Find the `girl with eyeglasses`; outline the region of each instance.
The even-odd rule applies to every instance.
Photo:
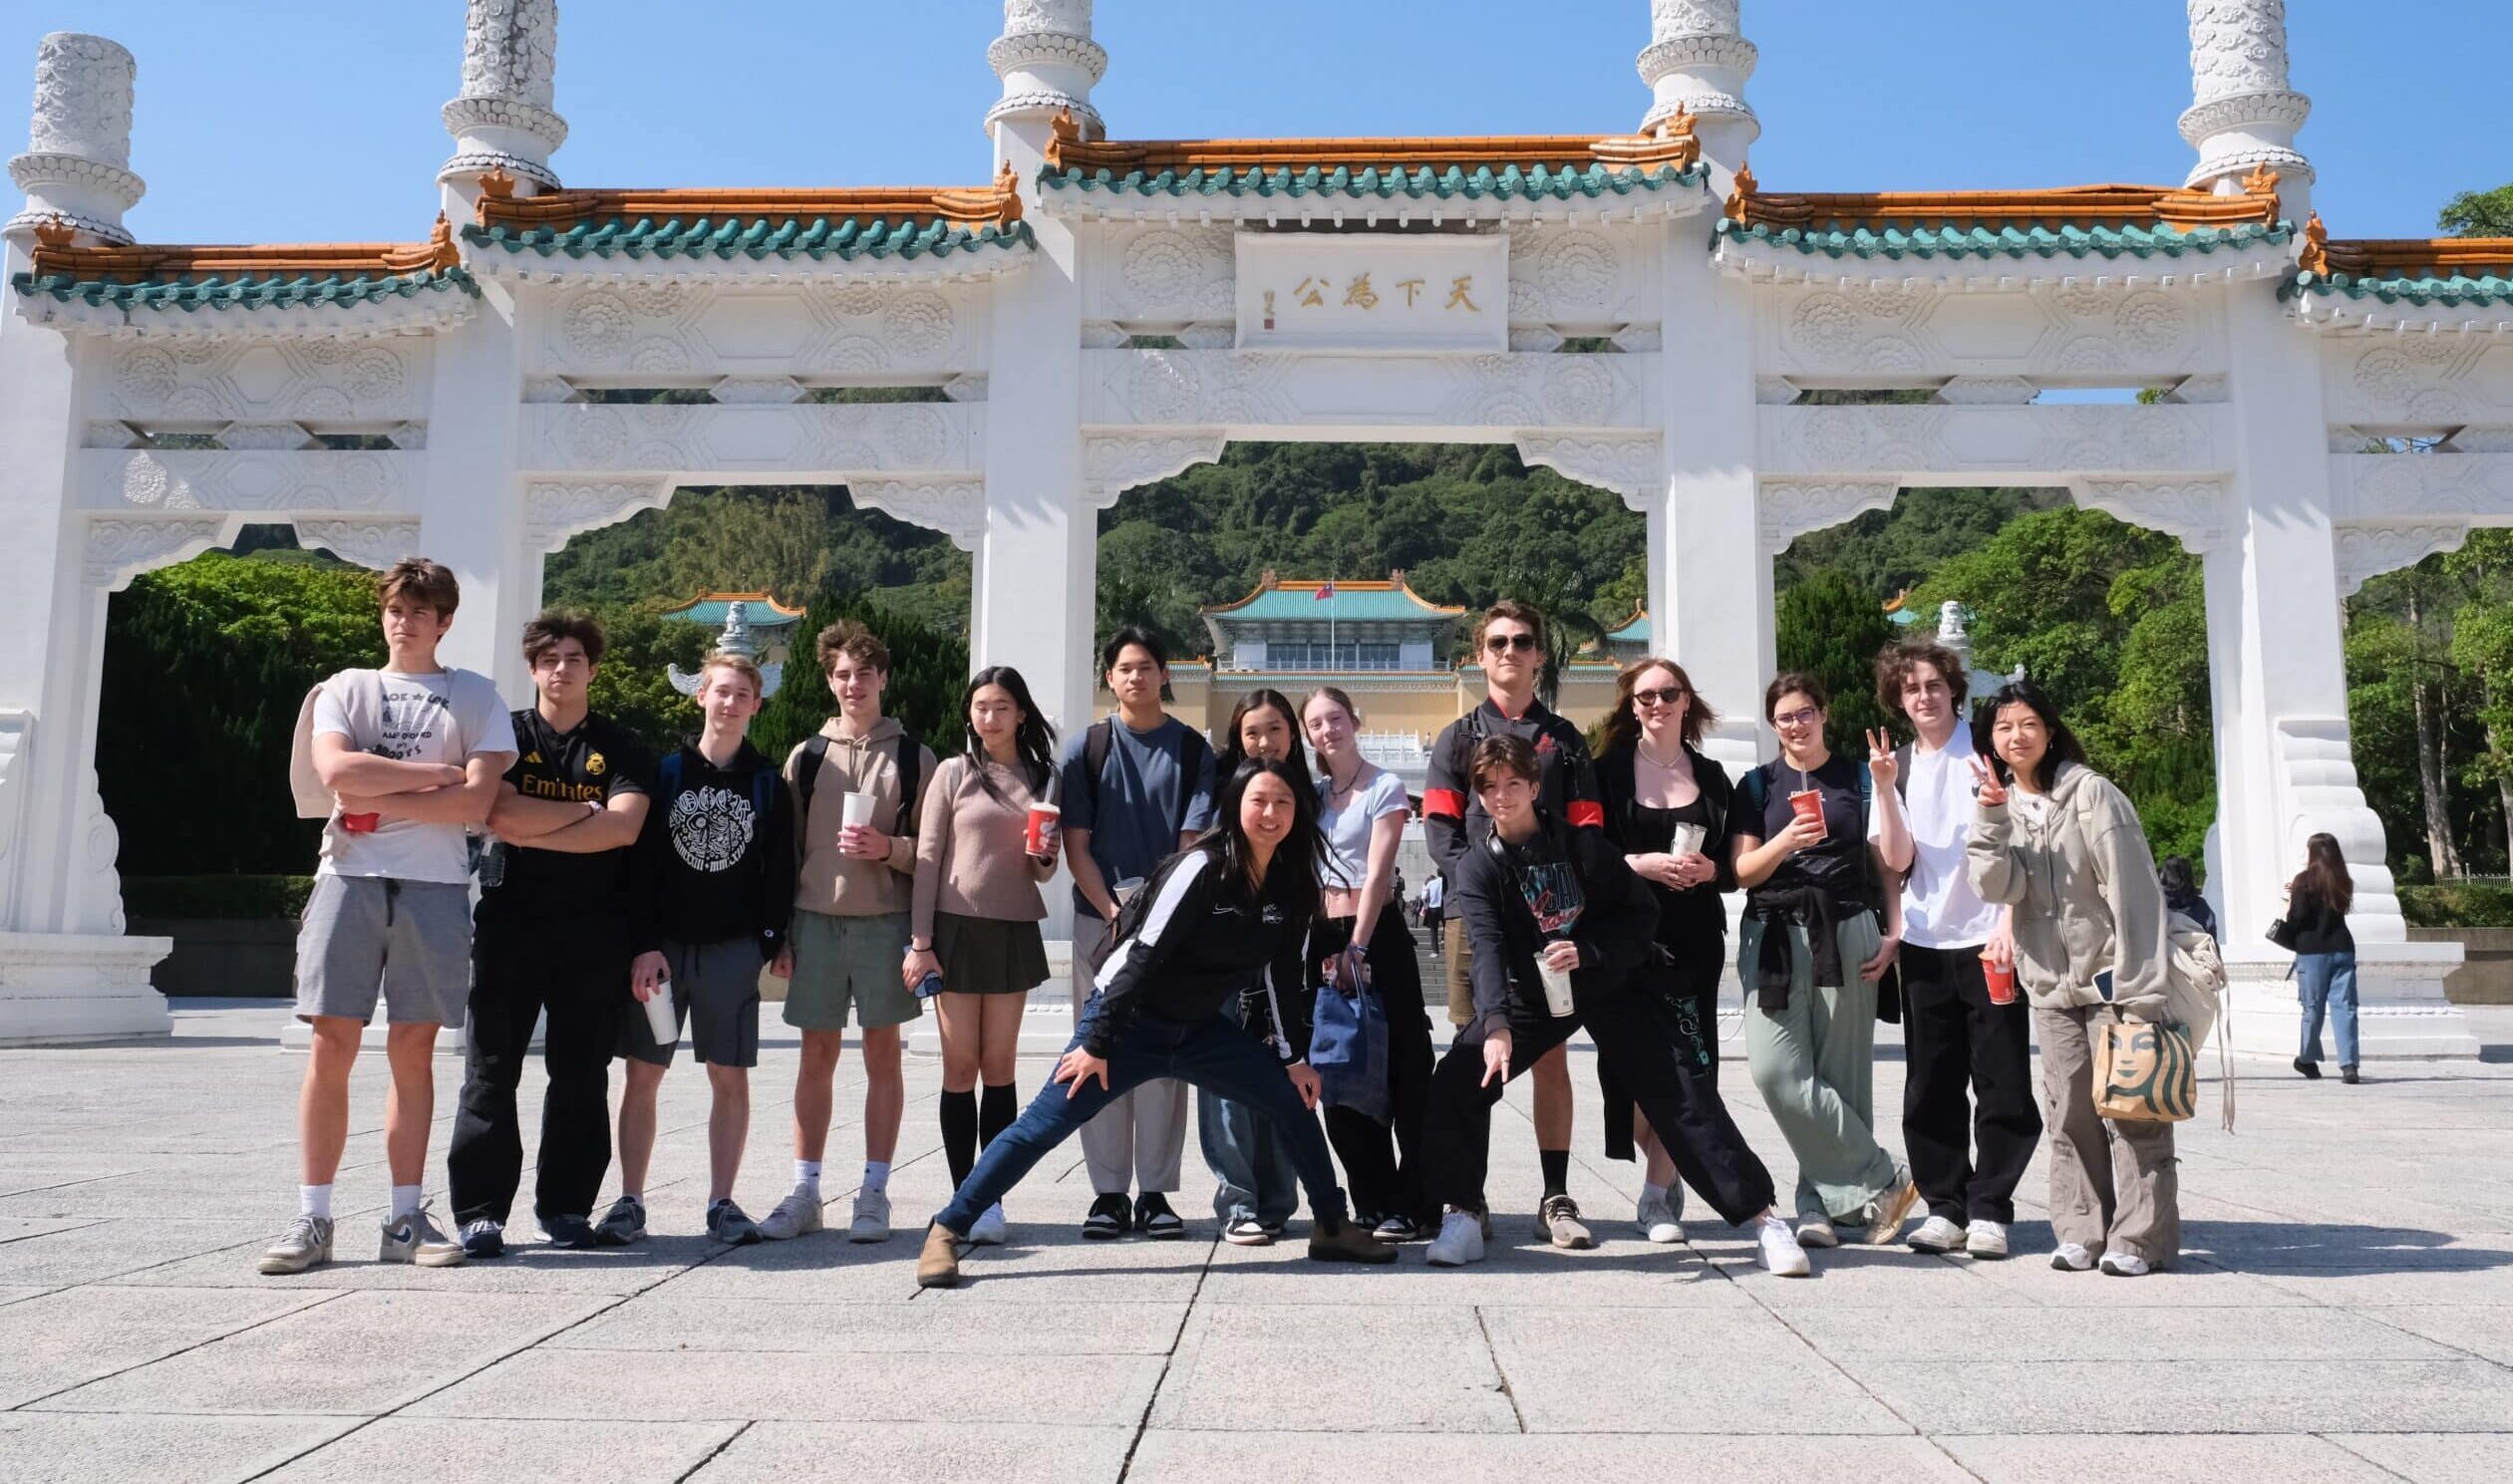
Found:
[[[1873,783],[1863,761],[1830,753],[1824,740],[1828,692],[1814,676],[1785,672],[1765,688],[1765,716],[1779,737],[1780,755],[1743,776],[1731,848],[1736,880],[1748,890],[1736,960],[1745,995],[1745,1036],[1750,1072],[1798,1163],[1796,1239],[1804,1247],[1836,1247],[1839,1224],[1853,1224],[1871,1244],[1892,1240],[1919,1198],[1910,1174],[1876,1141],[1872,1106],[1874,1030],[1879,982],[1893,963],[1900,932],[1900,894],[1867,838]]]
[[[1597,770],[1607,836],[1658,901],[1657,954],[1635,969],[1634,987],[1658,997],[1676,1052],[1677,1079],[1670,1090],[1683,1117],[1675,1127],[1658,1131],[1632,1108],[1631,1091],[1601,1062],[1608,1157],[1630,1159],[1636,1142],[1647,1158],[1636,1223],[1646,1240],[1667,1244],[1683,1242],[1684,1182],[1693,1185],[1731,1226],[1745,1226],[1768,1212],[1774,1196],[1773,1180],[1732,1120],[1718,1090],[1717,995],[1726,957],[1724,892],[1736,886],[1728,843],[1737,823],[1732,789],[1725,770],[1699,747],[1716,713],[1696,695],[1682,666],[1653,656],[1630,665],[1619,676],[1616,704],[1602,725]]]

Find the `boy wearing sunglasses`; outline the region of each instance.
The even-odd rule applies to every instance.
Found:
[[[1491,832],[1491,824],[1470,786],[1472,758],[1477,745],[1490,737],[1518,737],[1533,748],[1540,768],[1538,805],[1551,817],[1578,828],[1602,828],[1604,814],[1586,742],[1577,728],[1542,705],[1535,697],[1546,654],[1543,616],[1536,608],[1513,599],[1500,599],[1483,612],[1476,626],[1474,649],[1488,684],[1485,702],[1441,731],[1430,751],[1422,805],[1425,842],[1450,898],[1457,890],[1459,861]],[[1594,1241],[1566,1187],[1573,1128],[1573,1107],[1566,1061],[1557,1046],[1534,1065],[1534,1114],[1544,1186],[1537,1232],[1558,1248],[1592,1247]],[[1452,1024],[1463,1028],[1474,1015],[1465,972],[1469,955],[1461,919],[1450,919],[1447,964],[1449,1015]]]

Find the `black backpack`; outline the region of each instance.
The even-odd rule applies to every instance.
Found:
[[[894,761],[900,784],[900,800],[892,834],[911,833],[921,780],[921,748],[916,739],[902,732],[896,742]],[[818,775],[830,748],[830,738],[816,733],[804,742],[793,781],[796,798],[796,839],[800,840]]]
[[[1119,946],[1137,935],[1160,888],[1179,863],[1187,859],[1192,852],[1181,852],[1168,858],[1152,876],[1120,903],[1119,912],[1088,962],[1095,979]]]
[[[1172,822],[1172,834],[1183,833],[1185,820],[1193,802],[1196,777],[1200,774],[1209,745],[1200,732],[1187,726],[1178,760],[1180,773],[1176,816]],[[1103,718],[1087,729],[1084,747],[1085,783],[1095,821],[1098,816],[1102,772],[1113,745],[1114,718]]]

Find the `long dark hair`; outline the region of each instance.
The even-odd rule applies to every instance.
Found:
[[[1001,803],[1003,797],[986,766],[988,755],[983,741],[968,718],[977,691],[991,685],[1005,690],[1022,713],[1016,732],[1016,747],[1025,782],[1034,797],[1042,797],[1054,772],[1055,734],[1034,703],[1023,676],[1010,666],[994,666],[977,671],[964,690],[961,707],[965,738],[965,749],[983,791]]]
[[[1990,696],[1975,715],[1972,726],[1973,749],[1990,762],[2003,782],[2013,782],[2013,769],[1996,753],[1993,742],[1998,715],[2009,705],[2024,705],[2039,718],[2048,738],[2047,747],[2036,770],[2035,787],[2046,791],[2052,786],[2061,762],[2083,765],[2087,759],[2081,744],[2060,717],[2055,706],[2039,686],[2029,680],[2011,680]]]
[[[1289,759],[1249,758],[1225,774],[1216,791],[1213,824],[1187,850],[1210,854],[1226,882],[1247,883],[1252,850],[1240,820],[1242,798],[1255,779],[1268,774],[1282,780],[1293,792],[1295,808],[1294,824],[1274,853],[1259,892],[1278,882],[1283,893],[1278,901],[1295,920],[1314,916],[1319,902],[1318,870],[1322,846],[1315,789]]]
[[[1641,730],[1634,708],[1633,696],[1641,677],[1652,669],[1667,670],[1685,694],[1687,706],[1681,739],[1685,747],[1698,749],[1704,733],[1718,720],[1715,713],[1697,692],[1684,668],[1673,660],[1652,656],[1637,660],[1619,672],[1613,705],[1599,726],[1597,756],[1602,756],[1628,746],[1636,748]]]
[[[1290,771],[1304,791],[1314,792],[1300,713],[1279,691],[1261,687],[1244,695],[1233,709],[1216,750],[1216,777],[1229,777],[1247,757],[1240,731],[1244,719],[1254,712],[1271,709],[1283,718],[1291,741]]]
[[[2340,843],[2332,833],[2320,832],[2309,837],[2307,844],[2307,865],[2290,883],[2291,901],[2300,907],[2309,901],[2323,905],[2343,916],[2350,911],[2353,899],[2353,882]]]
[[[2187,857],[2175,855],[2166,858],[2158,865],[2158,881],[2167,905],[2179,910],[2201,897],[2195,878],[2194,868]]]

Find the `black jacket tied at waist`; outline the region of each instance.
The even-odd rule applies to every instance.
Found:
[[[1777,1014],[1787,1007],[1791,986],[1787,927],[1797,925],[1805,927],[1812,963],[1812,985],[1840,987],[1847,983],[1839,951],[1837,924],[1841,913],[1865,910],[1860,904],[1835,902],[1828,893],[1814,886],[1757,889],[1749,895],[1743,915],[1766,925],[1757,956],[1755,976],[1756,1003],[1766,1014]]]

